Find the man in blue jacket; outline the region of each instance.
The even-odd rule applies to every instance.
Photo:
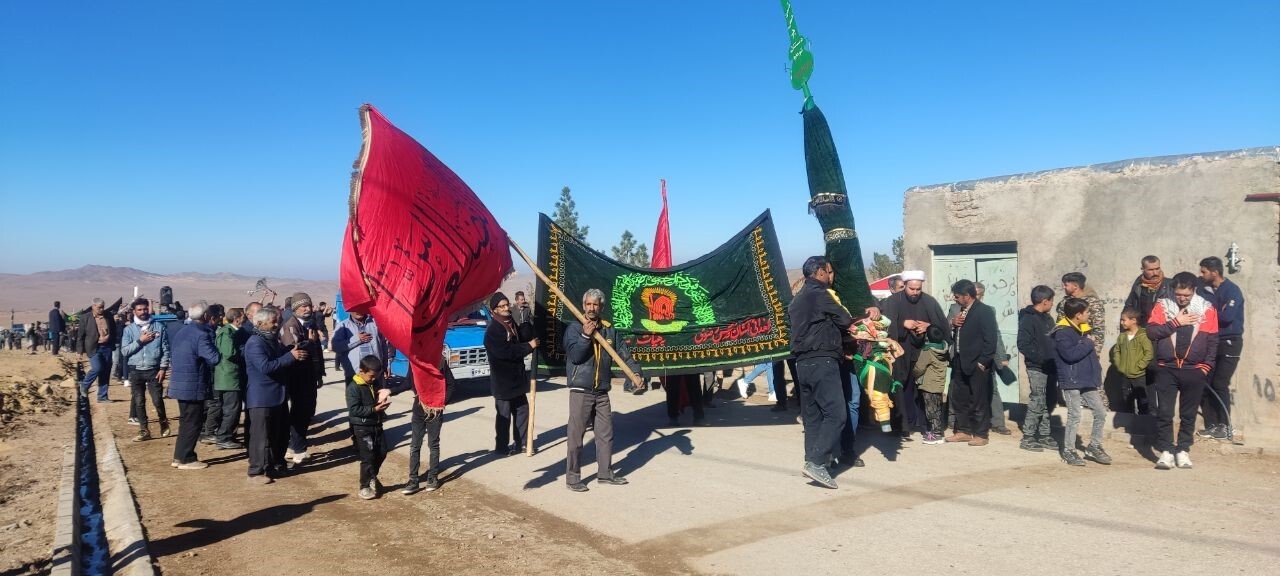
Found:
[[[206,468],[208,464],[197,459],[195,448],[205,417],[205,400],[210,396],[212,385],[212,369],[222,359],[214,343],[214,328],[208,324],[207,306],[203,301],[189,308],[188,315],[190,324],[171,337],[171,370],[169,396],[178,401],[180,409],[180,422],[172,466],[182,470],[194,470]]]
[[[245,407],[248,413],[248,475],[250,483],[262,485],[274,482],[270,474],[283,472],[286,466],[285,452],[289,438],[289,424],[284,381],[291,366],[307,359],[307,353],[301,348],[288,348],[279,341],[280,313],[275,306],[259,308],[253,315],[253,333],[245,344],[246,386]]]
[[[1199,262],[1202,284],[1197,291],[1200,296],[1214,305],[1218,314],[1218,344],[1214,367],[1208,377],[1208,394],[1203,395],[1201,406],[1206,427],[1197,434],[1204,438],[1227,439],[1233,435],[1230,427],[1231,381],[1240,360],[1243,347],[1245,300],[1239,286],[1224,276],[1223,262],[1217,257],[1206,257]]]
[[[122,358],[129,366],[128,377],[131,388],[132,411],[140,428],[140,433],[132,441],[143,441],[151,439],[146,404],[146,395],[150,393],[160,427],[160,437],[168,437],[170,433],[162,392],[163,383],[170,366],[170,343],[164,324],[151,321],[149,300],[140,297],[131,304],[132,320],[122,331],[120,351]]]

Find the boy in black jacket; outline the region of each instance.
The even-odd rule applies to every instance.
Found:
[[[1052,330],[1054,322],[1048,312],[1053,308],[1054,291],[1046,285],[1037,285],[1031,291],[1031,304],[1018,312],[1018,350],[1022,353],[1028,377],[1029,395],[1026,415],[1023,427],[1024,436],[1020,444],[1021,449],[1038,452],[1047,449],[1057,451],[1059,446],[1050,433],[1049,379],[1056,371],[1054,356],[1054,344],[1049,334]]]
[[[359,497],[366,500],[376,498],[382,489],[377,477],[379,470],[386,456],[386,444],[382,424],[386,408],[390,405],[390,391],[381,387],[380,376],[382,372],[382,363],[377,356],[368,355],[361,360],[357,373],[347,387],[346,396],[353,441],[360,461],[360,482]]]

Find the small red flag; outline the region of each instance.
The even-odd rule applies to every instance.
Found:
[[[494,292],[512,267],[506,234],[483,203],[457,175],[409,135],[394,126],[370,104],[360,107],[364,143],[352,178],[348,225],[344,236],[340,272],[343,303],[348,310],[370,313],[378,322],[380,332],[409,359],[418,399],[430,408],[444,408],[446,386],[440,368],[443,339],[450,317]]]
[[[655,237],[653,254],[651,260],[651,268],[659,269],[672,267],[671,243],[668,216],[666,186],[665,179],[660,179],[663,205],[658,222]]]

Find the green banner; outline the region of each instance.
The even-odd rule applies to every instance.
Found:
[[[582,295],[593,287],[607,295],[601,316],[616,328],[648,376],[696,373],[722,368],[745,366],[786,357],[791,352],[787,307],[792,299],[785,269],[769,211],[765,212],[721,247],[687,264],[659,270],[624,265],[586,246],[559,227],[544,214],[540,215],[538,265],[555,285],[580,308]],[[547,287],[539,282],[536,292],[535,322],[540,336],[539,360],[543,368],[562,368],[565,354],[561,342],[566,325],[576,319]]]

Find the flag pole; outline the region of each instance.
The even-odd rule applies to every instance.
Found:
[[[536,410],[537,362],[538,351],[535,348],[532,352],[531,362],[530,377],[529,414],[526,432],[526,445],[525,450],[526,456],[531,457],[534,455],[534,439],[535,435],[533,433]]]
[[[579,322],[586,323],[586,319],[582,313],[562,291],[553,283],[549,279],[519,246],[508,236],[508,243],[532,269],[538,277],[560,300]],[[621,358],[611,344],[602,335],[598,329],[593,335],[594,340],[599,343],[625,375],[635,386],[642,386],[642,381]]]

